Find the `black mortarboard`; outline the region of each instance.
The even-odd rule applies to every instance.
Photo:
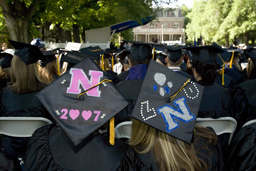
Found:
[[[61,59],[59,59],[63,62],[67,62],[73,65],[78,63],[80,62],[87,57],[88,57],[88,56],[80,52],[76,51],[67,51],[69,52],[65,52],[61,54]]]
[[[252,50],[248,53],[247,54],[252,60],[256,60],[256,49],[255,49],[253,50]]]
[[[217,57],[216,55],[216,61],[217,63],[220,67],[224,65],[224,62],[229,60],[231,58],[232,54],[225,49],[223,48],[219,45],[215,43],[213,43],[212,46],[216,46],[218,48],[223,50],[224,51],[220,53],[216,53]]]
[[[137,62],[141,62],[146,59],[151,59],[152,57],[152,45],[155,45],[152,43],[146,43],[135,41],[128,41],[122,40],[126,42],[132,43],[132,46],[130,52],[129,58],[131,58]]]
[[[132,117],[140,121],[161,131],[170,135],[187,143],[191,143],[193,136],[193,132],[203,92],[203,86],[200,85],[183,76],[152,60],[151,60],[139,95],[135,106],[132,115]]]
[[[165,49],[167,56],[171,61],[175,62],[181,58],[182,53],[182,49],[186,48],[185,47],[185,46],[176,45],[178,46],[168,46],[162,47]]]
[[[0,53],[0,65],[2,68],[6,68],[11,66],[11,61],[13,57],[15,51],[12,49],[7,49],[3,51]]]
[[[58,54],[57,51],[51,51],[53,50],[49,51],[42,51],[42,52],[44,59],[40,60],[39,62],[40,66],[44,67],[46,65],[50,62],[56,59],[55,55]]]
[[[100,57],[100,55],[105,53],[105,51],[98,46],[91,46],[89,47],[83,48],[79,50],[81,53],[87,55],[95,61],[95,62],[99,61]]]
[[[51,115],[56,121],[63,131],[75,146],[79,145],[82,142],[92,133],[98,129],[128,104],[124,97],[118,92],[114,85],[104,74],[102,70],[93,62],[91,58],[85,58],[60,77],[37,94],[37,96],[42,103]]]
[[[160,62],[161,60],[162,64],[166,65],[167,63],[166,64],[165,59],[167,56],[166,55],[160,52],[156,54],[156,57]]]
[[[194,47],[186,47],[185,49],[191,52],[193,60],[198,60],[205,63],[211,64],[215,62],[216,62],[216,55],[217,53],[221,53],[225,51],[224,50],[216,46],[198,46]]]
[[[41,51],[37,46],[24,43],[11,40],[8,40],[13,47],[15,48],[15,52],[14,54],[20,58],[26,65],[30,64],[35,63],[39,60],[43,60],[44,59],[43,55]]]

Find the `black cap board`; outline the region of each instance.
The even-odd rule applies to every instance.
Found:
[[[179,60],[182,56],[182,48],[183,50],[186,46],[177,45],[175,46],[166,46],[162,48],[164,48],[168,58],[172,61],[175,62]]]
[[[191,52],[193,60],[198,60],[205,63],[211,64],[215,62],[216,62],[216,53],[220,53],[224,52],[224,50],[216,46],[197,46],[195,47],[186,47],[185,49]]]
[[[141,62],[146,59],[151,59],[152,57],[152,45],[153,47],[154,43],[147,43],[136,41],[128,41],[124,40],[122,41],[132,43],[132,46],[130,52],[129,58],[131,58],[137,62]]]
[[[11,61],[15,52],[13,49],[7,49],[3,51],[0,53],[0,66],[3,68],[7,68],[11,66]]]
[[[8,40],[13,47],[14,47],[15,51],[15,55],[19,57],[26,65],[30,64],[35,63],[39,60],[43,60],[44,59],[43,55],[41,51],[37,46],[24,43],[11,40]]]

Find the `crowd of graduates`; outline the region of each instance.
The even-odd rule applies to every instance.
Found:
[[[252,122],[256,117],[255,88],[256,78],[256,50],[253,46],[242,49],[233,46],[225,48],[215,43],[207,46],[196,46],[192,47],[177,45],[169,46],[162,44],[123,40],[119,48],[111,49],[102,49],[98,46],[90,46],[76,51],[61,49],[47,49],[43,41],[38,38],[33,40],[30,44],[9,40],[12,47],[3,49],[0,54],[0,117],[13,117],[17,116],[38,117],[45,117],[53,123],[39,128],[28,138],[20,138],[0,135],[0,170],[25,170],[29,171],[50,170],[161,170],[184,170],[188,171],[209,170],[256,170],[255,150],[256,124]],[[229,142],[229,134],[217,135],[214,129],[210,127],[203,127],[196,124],[196,118],[209,118],[216,119],[223,117],[231,117],[236,120],[237,126],[231,142]],[[128,121],[132,121],[130,138],[121,138],[115,137],[115,127],[119,124]]]

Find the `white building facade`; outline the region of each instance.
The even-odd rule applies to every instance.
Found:
[[[134,40],[136,41],[147,42],[151,42],[156,41],[160,43],[165,43],[169,45],[176,44],[185,44],[185,34],[184,21],[185,17],[182,16],[182,14],[181,9],[177,8],[172,10],[167,8],[160,12],[159,11],[158,15],[157,19],[145,25],[137,27],[133,29],[134,36]]]

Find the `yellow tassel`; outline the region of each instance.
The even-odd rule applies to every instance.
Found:
[[[60,64],[59,59],[61,58],[57,57],[56,59],[57,65],[57,73],[59,77],[60,75]]]
[[[114,69],[113,70],[114,62],[114,57],[112,55],[112,62],[111,60],[112,64],[111,66],[112,68],[112,72]]]
[[[232,55],[230,62],[229,68],[232,68],[232,65],[234,56],[234,52],[233,50]]]
[[[178,91],[173,95],[169,97],[170,99],[171,102],[179,92],[182,91],[185,86],[189,83],[190,83],[190,79],[188,79]]]
[[[155,46],[153,49],[153,54],[152,59],[154,60],[155,59],[154,55],[155,57]]]
[[[111,146],[112,144],[112,147],[115,143],[115,136],[114,121],[114,117],[110,119],[109,128],[109,142]]]
[[[224,71],[225,67],[224,62],[225,62],[221,57],[219,54],[218,55],[222,61],[223,62],[223,66],[221,71],[218,73],[222,74],[222,85],[225,85],[224,78]]]
[[[101,67],[104,72],[105,71],[104,66],[104,55],[102,53],[101,58],[101,62],[102,60]]]
[[[39,69],[39,61],[37,61],[37,68],[38,74],[40,72]]]

